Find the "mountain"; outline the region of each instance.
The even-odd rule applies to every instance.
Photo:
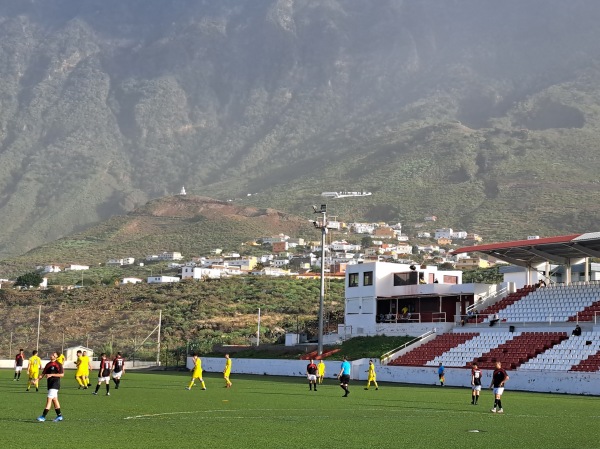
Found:
[[[317,240],[321,237],[307,220],[275,210],[241,206],[202,197],[180,195],[153,200],[126,215],[117,216],[83,231],[40,246],[18,257],[14,257],[2,263],[3,276],[14,277],[32,269],[32,263],[41,265],[58,264],[81,264],[97,267],[112,258],[134,257],[138,261],[144,261],[146,256],[167,251],[181,252],[188,261],[193,257],[207,255],[217,247],[225,252],[239,252],[242,244],[249,241],[282,233],[292,236],[303,236]],[[150,273],[146,268],[131,267],[127,272],[144,277]],[[250,254],[261,254],[260,248],[254,251],[248,246],[245,250]],[[124,276],[121,270],[117,276]]]
[[[0,0],[0,187],[0,258],[15,255],[141,206],[150,199],[175,194],[184,184],[189,193],[302,215],[321,200],[320,191],[370,190],[372,197],[329,201],[329,212],[344,219],[393,220],[410,223],[435,214],[441,224],[480,233],[488,240],[593,230],[598,218],[600,115],[600,3],[587,0],[513,0],[379,1],[345,0],[183,0],[162,1]]]

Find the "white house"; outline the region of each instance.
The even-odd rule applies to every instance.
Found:
[[[143,280],[139,278],[131,277],[126,277],[122,279],[121,283],[122,285],[127,284],[137,284],[143,282]]]
[[[431,233],[429,232],[421,231],[417,233],[418,238],[431,238]]]
[[[180,281],[180,277],[170,276],[161,275],[157,276],[151,276],[147,278],[147,283],[176,283]]]
[[[126,257],[128,258],[117,258],[109,259],[106,263],[106,265],[115,266],[119,266],[130,265],[134,264],[135,258],[131,257]]]
[[[465,231],[456,231],[451,233],[451,239],[456,239],[463,240],[467,238],[468,233]]]
[[[224,273],[224,270],[212,268],[194,267],[186,266],[181,269],[181,279],[195,279],[199,280],[204,279],[220,279],[222,274]]]
[[[43,267],[43,272],[46,273],[50,273],[61,272],[61,268],[57,265],[48,265]],[[41,268],[40,266],[39,268]]]
[[[159,259],[164,260],[182,260],[183,258],[182,254],[179,252],[164,252],[159,255]]]
[[[453,232],[453,228],[442,228],[436,230],[434,236],[435,239],[442,239],[440,238],[452,239]]]
[[[88,266],[73,264],[72,263],[69,267],[65,268],[65,271],[69,270],[72,271],[82,271],[89,270],[90,267]]]

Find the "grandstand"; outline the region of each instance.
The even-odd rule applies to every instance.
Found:
[[[436,367],[440,363],[449,368],[470,368],[475,362],[483,369],[493,369],[495,362],[500,361],[506,369],[524,373],[537,371],[575,373],[579,372],[600,373],[600,300],[600,272],[589,261],[589,257],[600,257],[600,232],[461,248],[454,253],[481,252],[522,267],[523,282],[519,285],[514,276],[505,288],[497,288],[499,293],[479,300],[475,297],[462,313],[454,316],[454,327],[440,327],[434,337],[425,338],[411,347],[401,350],[389,359],[389,367]],[[563,265],[562,278],[558,279],[549,268],[551,263]],[[571,334],[577,322],[583,330],[580,336]],[[582,273],[576,273],[573,267],[577,264],[584,268]]]

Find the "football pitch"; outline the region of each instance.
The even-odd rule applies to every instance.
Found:
[[[65,421],[54,423],[55,412],[51,409],[46,422],[36,422],[45,404],[46,387],[44,379],[39,392],[25,392],[26,380],[12,381],[12,371],[3,369],[0,373],[0,431],[6,448],[59,447],[83,449],[109,447],[132,448],[335,448],[465,448],[489,446],[508,448],[600,448],[600,398],[594,397],[515,392],[507,389],[503,397],[504,415],[490,414],[493,398],[490,390],[483,390],[478,406],[470,405],[470,389],[445,387],[381,384],[379,390],[364,391],[365,382],[352,381],[347,399],[333,378],[326,379],[317,392],[309,391],[305,378],[232,375],[233,388],[226,390],[219,374],[205,374],[207,390],[202,392],[197,384],[191,391],[184,390],[190,378],[187,373],[126,373],[118,391],[111,384],[111,395],[106,397],[104,384],[96,397],[90,393],[95,389],[78,390],[72,372],[67,371],[59,396]]]

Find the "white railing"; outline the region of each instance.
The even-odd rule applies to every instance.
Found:
[[[428,337],[436,333],[435,330],[430,330],[425,333],[402,345],[392,350],[387,352],[380,357],[380,363],[383,365],[387,364],[390,360],[392,355],[406,348],[411,345]]]
[[[508,295],[509,291],[507,287],[497,290],[492,294],[484,295],[480,295],[479,299],[471,305],[467,307],[466,311],[468,312],[471,311],[482,310],[492,304],[503,298]]]
[[[446,322],[446,312],[433,312],[432,315],[432,322]]]

